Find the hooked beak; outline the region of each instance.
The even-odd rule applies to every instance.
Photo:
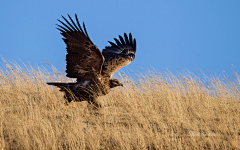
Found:
[[[123,84],[121,82],[120,85],[121,86],[123,87]]]

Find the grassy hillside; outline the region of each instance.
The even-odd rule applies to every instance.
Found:
[[[115,88],[110,94],[99,98],[104,107],[99,110],[92,110],[90,106],[85,102],[73,102],[66,111],[62,108],[65,106],[63,95],[58,89],[46,85],[46,81],[69,81],[66,77],[56,72],[51,75],[41,69],[35,70],[30,67],[26,66],[27,69],[23,69],[16,64],[5,62],[7,68],[2,68],[0,74],[0,148],[3,149],[240,149],[240,75],[236,74],[236,80],[230,80],[226,77],[207,77],[200,79],[189,73],[178,75],[174,75],[170,73],[160,73],[155,71],[144,74],[136,74],[140,77],[134,80],[123,74],[119,75],[120,80],[124,83],[124,87]]]

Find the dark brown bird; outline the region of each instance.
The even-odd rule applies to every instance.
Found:
[[[56,28],[61,31],[61,35],[63,35],[63,39],[66,45],[67,52],[66,59],[66,69],[67,77],[73,78],[77,78],[77,83],[67,83],[49,82],[46,84],[56,86],[60,88],[60,91],[65,91],[65,97],[68,102],[74,101],[87,101],[97,107],[100,107],[100,104],[96,101],[99,96],[108,94],[112,88],[124,85],[117,79],[111,79],[112,75],[118,70],[123,67],[129,64],[134,60],[136,51],[136,40],[132,38],[131,32],[128,36],[125,32],[123,37],[119,36],[120,41],[114,37],[115,43],[108,41],[112,46],[107,46],[102,50],[102,54],[100,51],[93,43],[90,39],[86,30],[85,24],[83,22],[83,29],[79,22],[76,14],[75,13],[76,24],[68,14],[70,22],[62,16],[66,23],[58,20],[62,25],[56,25],[60,28]]]

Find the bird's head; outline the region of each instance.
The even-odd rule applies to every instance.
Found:
[[[112,79],[108,80],[110,81],[110,88],[113,88],[117,86],[123,86],[123,84],[117,79]]]

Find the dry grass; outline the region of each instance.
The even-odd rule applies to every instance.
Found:
[[[127,76],[123,77],[120,75],[121,80],[126,83],[123,88],[115,88],[109,95],[99,98],[105,107],[99,110],[93,110],[84,102],[80,102],[71,103],[67,111],[63,110],[64,104],[63,94],[58,89],[46,85],[46,80],[51,81],[68,81],[65,77],[55,72],[53,76],[40,69],[35,70],[27,66],[27,69],[22,69],[17,64],[5,62],[7,68],[0,71],[0,148],[5,149],[240,149],[240,88],[239,86],[240,76],[236,75],[236,81],[230,81],[226,78],[220,77],[200,79],[189,73],[181,75],[173,75],[170,73],[159,73],[155,71],[147,73],[134,80]]]

